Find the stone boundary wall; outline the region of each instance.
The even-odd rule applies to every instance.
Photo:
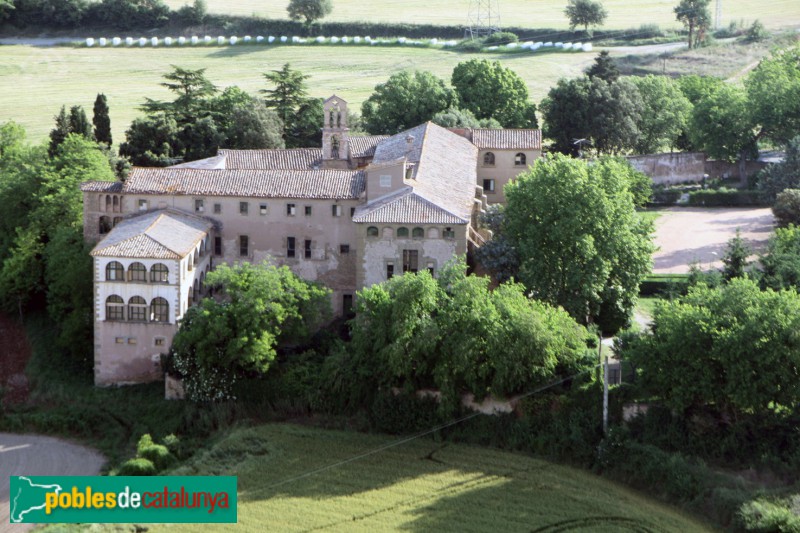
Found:
[[[631,156],[627,158],[633,167],[652,178],[654,184],[658,185],[701,181],[706,171],[706,155],[700,152],[651,154],[640,156]]]

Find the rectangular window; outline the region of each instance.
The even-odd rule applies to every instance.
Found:
[[[267,213],[267,204],[265,203],[261,203],[259,206],[259,211],[260,215],[266,215]]]
[[[137,339],[133,337],[131,337],[127,339],[127,343],[130,345],[136,345],[137,343]]]
[[[123,337],[116,337],[115,339],[115,343],[118,344],[124,344],[125,342],[125,338]]]
[[[305,216],[311,216],[312,214],[312,206],[305,206],[304,208]]]
[[[333,205],[332,206],[332,216],[336,217],[340,217],[342,213],[341,205],[335,204]]]
[[[222,240],[220,236],[215,236],[214,239],[214,255],[219,256],[223,255],[222,254]]]
[[[484,192],[494,192],[495,190],[495,180],[493,179],[484,179],[483,182],[483,186]]]
[[[443,237],[448,239],[452,239],[455,238],[455,232],[449,227],[447,227],[443,232]]]
[[[430,273],[432,277],[435,277],[435,267],[433,262],[428,262],[427,265],[427,269],[429,273]]]
[[[416,273],[418,270],[418,250],[403,250],[403,272],[409,272]]]
[[[287,237],[287,257],[295,257],[295,238],[293,237]]]
[[[164,338],[158,337],[154,339],[154,345],[157,346],[165,346],[165,343],[166,339]]]
[[[350,248],[349,244],[340,244],[340,254],[349,254],[350,250]]]
[[[214,214],[221,214],[222,210],[222,206],[221,203],[214,203],[214,205],[213,210]]]
[[[204,200],[202,199],[195,199],[195,211],[200,213],[204,212]]]
[[[353,294],[344,294],[342,300],[342,306],[343,314],[347,314],[351,312],[353,307]]]
[[[134,321],[146,321],[147,309],[146,305],[129,305],[129,320]]]
[[[304,257],[307,259],[311,258],[312,254],[312,241],[307,239],[304,242]]]
[[[243,215],[247,215],[248,213],[249,207],[249,203],[247,202],[240,202],[239,205],[240,214]]]
[[[286,212],[287,216],[295,216],[296,212],[296,205],[292,203],[288,203],[286,206]]]
[[[380,175],[380,187],[385,188],[391,188],[392,175]]]
[[[145,199],[139,199],[138,202],[138,209],[141,211],[146,211],[148,208],[148,201]]]
[[[387,279],[391,279],[393,277],[394,273],[394,263],[390,262],[386,264],[386,275]]]
[[[243,235],[239,237],[240,251],[240,256],[249,256],[249,239],[247,235]]]
[[[355,207],[351,207],[350,210],[350,215],[352,218],[355,214],[356,209]]]

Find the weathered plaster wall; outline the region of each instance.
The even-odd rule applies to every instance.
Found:
[[[483,190],[489,203],[506,203],[503,187],[519,174],[526,171],[541,155],[541,150],[493,150],[480,150],[477,161],[477,171],[478,185],[483,187],[485,179],[494,179],[495,191]],[[492,152],[495,156],[495,165],[483,165],[484,157],[487,152]],[[526,157],[526,165],[515,165],[516,153],[523,153]]]
[[[701,181],[705,172],[705,154],[697,152],[691,153],[674,153],[654,154],[639,156],[632,156],[627,158],[633,167],[652,178],[654,184],[664,184]]]

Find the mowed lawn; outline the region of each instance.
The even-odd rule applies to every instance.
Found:
[[[216,531],[389,531],[394,530],[480,532],[492,531],[681,532],[711,531],[708,527],[679,512],[591,474],[522,455],[466,445],[444,444],[422,438],[306,477],[298,477],[331,464],[346,460],[394,441],[395,437],[323,430],[284,424],[274,424],[236,431],[208,451],[203,452],[190,464],[171,472],[177,475],[238,475],[239,498],[238,525],[203,527]],[[197,531],[197,525],[148,526],[150,531]]]
[[[325,20],[340,21],[365,20],[373,22],[402,22],[422,24],[458,25],[466,23],[471,0],[374,0],[367,3],[357,0],[334,0],[332,14]],[[626,29],[648,23],[658,24],[663,28],[679,27],[673,11],[679,0],[602,0],[609,14],[604,29]],[[497,2],[501,25],[537,28],[566,28],[568,23],[563,13],[567,1],[537,0],[502,0]],[[795,0],[775,0],[771,2],[760,0],[729,0],[723,2],[722,23],[726,26],[732,21],[743,21],[750,23],[757,17],[768,27],[781,27],[800,23],[800,4]],[[286,8],[288,0],[265,2],[261,0],[207,0],[209,12],[243,15],[256,15],[269,18],[286,18]],[[192,2],[188,0],[165,0],[171,7],[176,8]],[[712,1],[712,16],[715,5]]]
[[[134,118],[141,114],[138,108],[146,97],[157,99],[172,99],[173,95],[159,85],[162,75],[170,71],[174,65],[192,69],[206,68],[206,76],[219,87],[237,85],[254,95],[268,86],[263,73],[280,67],[287,62],[310,77],[307,81],[312,96],[325,97],[335,93],[347,100],[356,112],[378,83],[385,82],[391,74],[403,70],[428,70],[449,81],[455,64],[478,56],[451,51],[402,47],[331,46],[237,46],[233,47],[157,48],[97,48],[0,46],[0,123],[11,120],[22,124],[33,141],[45,140],[61,105],[82,105],[90,115],[96,94],[102,92],[108,99],[114,140],[116,144],[124,140],[124,132]],[[579,52],[560,53],[494,55],[481,53],[482,58],[501,59],[504,65],[514,70],[526,80],[534,101],[538,103],[559,78],[575,76],[592,63],[596,54]]]

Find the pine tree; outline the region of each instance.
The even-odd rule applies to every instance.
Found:
[[[290,142],[289,135],[295,128],[299,120],[298,113],[301,109],[309,106],[307,88],[305,81],[309,76],[291,68],[289,63],[286,63],[281,70],[274,70],[263,75],[267,80],[276,86],[273,88],[259,91],[265,94],[264,102],[267,107],[275,110],[283,122],[283,132],[284,138],[287,142],[287,148],[296,147]]]
[[[747,258],[752,254],[752,250],[740,235],[740,231],[737,227],[736,236],[728,241],[726,249],[722,259],[724,266],[722,272],[723,279],[727,282],[735,278],[746,277],[746,269],[749,263]]]
[[[603,50],[594,60],[594,64],[586,70],[586,74],[591,78],[600,78],[610,83],[615,81],[619,78],[620,73],[614,61],[610,56],[608,50]]]
[[[86,114],[82,107],[83,106],[72,106],[70,110],[69,119],[69,132],[77,134],[91,140],[94,140],[92,129]]]
[[[48,152],[51,157],[55,155],[58,147],[66,138],[70,132],[70,127],[69,118],[66,112],[65,106],[62,106],[59,114],[55,116],[55,127],[50,133],[50,142]]]
[[[98,94],[95,101],[93,109],[93,115],[94,135],[97,142],[107,144],[109,147],[112,143],[112,137],[110,124],[109,109],[106,98],[104,94]]]

